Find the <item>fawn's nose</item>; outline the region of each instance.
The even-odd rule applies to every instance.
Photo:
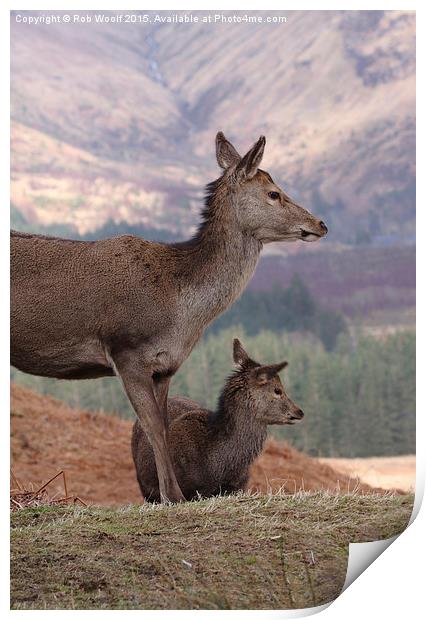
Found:
[[[327,226],[326,225],[323,221],[320,221],[320,227],[324,235],[327,234],[328,230]]]
[[[304,412],[299,408],[293,413],[292,417],[296,419],[302,419],[304,416]]]

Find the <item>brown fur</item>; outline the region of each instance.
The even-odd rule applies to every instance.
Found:
[[[171,398],[168,405],[170,419],[169,440],[169,449],[179,485],[186,499],[190,500],[199,496],[206,497],[245,489],[248,481],[250,466],[261,451],[266,437],[268,424],[290,424],[303,417],[303,412],[288,398],[278,375],[279,370],[285,366],[287,362],[269,366],[262,366],[248,357],[238,340],[234,340],[234,359],[239,369],[228,379],[220,396],[217,410],[213,412],[201,408],[193,401],[183,398]],[[160,501],[160,494],[153,451],[138,419],[134,425],[132,439],[132,452],[140,489],[147,501]],[[279,390],[282,394],[276,394],[274,390]]]
[[[121,378],[128,396],[154,449],[162,496],[166,499],[178,501],[183,498],[176,481],[167,448],[168,421],[167,414],[167,396],[170,379],[187,357],[209,323],[239,296],[254,271],[263,243],[281,240],[316,240],[326,233],[325,225],[290,199],[258,170],[265,144],[262,137],[242,159],[221,132],[216,139],[217,162],[224,170],[222,176],[208,187],[203,223],[193,239],[186,243],[161,244],[128,235],[92,242],[85,242],[13,232],[11,240],[11,362],[20,370],[37,375],[67,379],[80,379],[116,375]],[[269,191],[279,192],[279,199],[270,200]]]

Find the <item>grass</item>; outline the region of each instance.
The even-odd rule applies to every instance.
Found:
[[[324,603],[338,597],[345,580],[349,542],[362,542],[387,538],[403,531],[411,515],[413,496],[356,494],[335,496],[322,492],[264,496],[235,495],[172,506],[153,505],[129,506],[117,509],[96,507],[41,507],[17,511],[11,515],[11,605],[13,609],[284,609],[308,607]]]

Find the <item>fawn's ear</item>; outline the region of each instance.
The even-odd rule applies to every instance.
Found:
[[[288,365],[288,361],[283,361],[283,362],[271,365],[264,366],[260,366],[256,371],[256,378],[259,384],[265,384],[280,372],[284,368]]]
[[[247,353],[244,349],[240,341],[236,338],[233,342],[233,358],[236,365],[243,369],[253,368],[259,365],[258,363],[251,359]]]
[[[264,136],[261,136],[251,149],[246,154],[239,163],[236,171],[237,177],[240,181],[252,179],[257,172],[263,157],[266,140]]]
[[[222,169],[226,169],[234,165],[238,164],[241,159],[241,157],[233,146],[226,138],[222,132],[218,132],[216,136],[216,156],[218,164]]]

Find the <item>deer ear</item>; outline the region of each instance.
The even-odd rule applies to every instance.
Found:
[[[282,361],[282,362],[275,364],[271,365],[268,367],[273,375],[275,375],[288,366],[288,361]]]
[[[251,359],[247,353],[242,346],[241,342],[237,339],[234,339],[233,344],[233,358],[236,365],[242,369],[246,369],[258,366],[257,362]]]
[[[284,368],[288,365],[288,361],[283,361],[283,362],[276,364],[265,366],[260,366],[256,371],[256,378],[259,384],[265,384],[280,372]]]
[[[230,167],[239,163],[241,159],[241,157],[233,146],[226,138],[222,132],[218,132],[216,136],[216,156],[218,164],[222,169],[226,169]]]
[[[239,339],[235,338],[233,342],[233,359],[235,364],[242,367],[246,365],[246,364],[249,359],[248,355],[244,349]]]
[[[240,180],[251,179],[256,174],[263,157],[266,140],[262,135],[259,139],[240,161],[237,167],[237,175]]]

